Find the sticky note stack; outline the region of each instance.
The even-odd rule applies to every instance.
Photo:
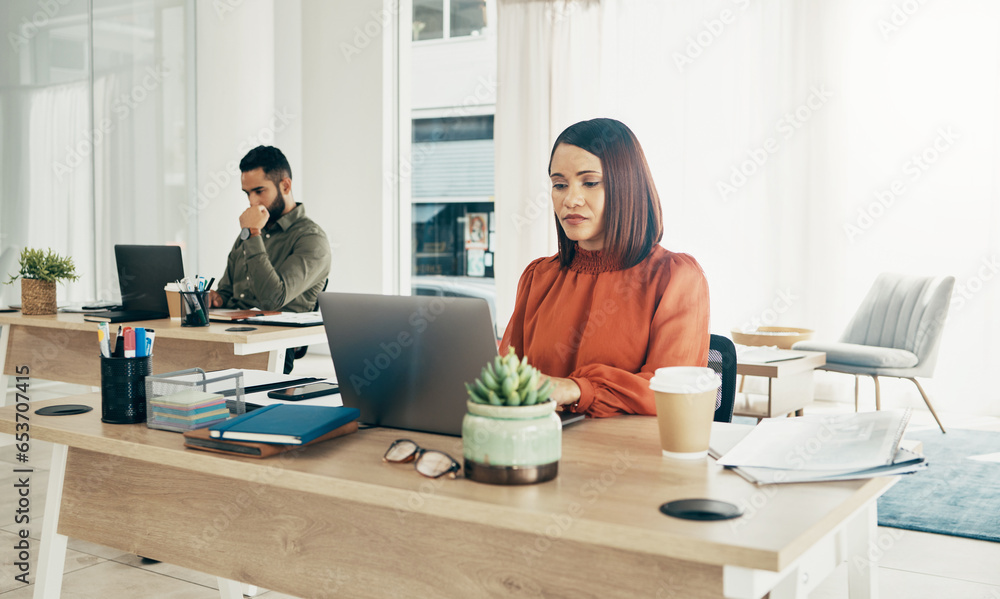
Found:
[[[208,393],[197,390],[186,390],[181,392],[157,397],[149,400],[148,419],[148,427],[181,432],[206,427],[224,420],[230,416],[223,395]]]

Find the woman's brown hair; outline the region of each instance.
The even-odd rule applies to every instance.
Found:
[[[580,148],[598,157],[602,164],[605,195],[604,225],[605,231],[604,253],[610,259],[619,263],[623,269],[640,263],[662,238],[663,228],[660,201],[643,151],[633,132],[621,122],[613,119],[599,118],[574,124],[563,131],[553,145],[549,166],[550,174],[552,158],[559,144],[569,144]],[[556,215],[560,263],[564,268],[572,263],[578,243],[568,239]]]

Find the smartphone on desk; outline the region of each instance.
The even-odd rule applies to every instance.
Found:
[[[289,401],[296,401],[334,394],[339,392],[339,385],[327,382],[318,382],[300,386],[270,391],[266,394],[269,398]]]

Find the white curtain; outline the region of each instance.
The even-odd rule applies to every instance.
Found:
[[[547,168],[552,142],[563,128],[599,112],[600,101],[588,81],[600,78],[601,45],[592,43],[593,32],[600,32],[600,5],[597,1],[555,2],[513,0],[501,4],[498,17],[498,81],[496,118],[494,132],[496,156],[495,198],[498,240],[504,240],[494,269],[497,286],[497,325],[501,334],[512,312],[516,285],[522,271],[532,259],[557,251]]]
[[[73,257],[80,281],[57,284],[58,302],[79,301],[91,298],[96,280],[91,266],[93,262],[92,143],[81,133],[90,130],[89,85],[85,82],[72,83],[7,89],[0,96],[5,108],[3,113],[5,134],[2,143],[6,160],[3,201],[0,235],[3,247],[0,256],[0,274],[5,282],[8,274],[17,272],[19,251],[24,247],[51,249],[60,255]],[[1,288],[3,303],[20,303],[19,283]]]
[[[554,253],[554,224],[548,209],[529,226],[514,226],[518,212],[543,191],[550,143],[564,126],[583,118],[616,117],[631,127],[643,145],[664,205],[665,248],[692,253],[705,268],[711,287],[713,333],[768,324],[814,328],[816,338],[836,340],[879,271],[955,275],[959,283],[936,374],[928,386],[941,410],[1000,414],[1000,404],[984,377],[1000,356],[991,340],[999,333],[995,307],[1000,299],[998,231],[1000,152],[1000,43],[991,30],[1000,19],[1000,5],[984,0],[965,0],[945,5],[854,0],[819,3],[736,0],[694,3],[633,0],[605,0],[598,3],[501,1],[497,115],[498,306],[505,325],[520,270],[531,258]],[[843,398],[854,391],[850,376],[820,376],[817,394]],[[914,389],[889,382],[884,388],[893,405],[923,405]]]

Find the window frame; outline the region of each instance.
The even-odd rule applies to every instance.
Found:
[[[486,36],[493,34],[493,24],[487,21],[484,26],[482,35],[473,35],[451,36],[451,6],[452,0],[442,0],[442,38],[436,38],[417,40],[412,40],[412,30],[413,14],[411,13],[409,21],[411,25],[410,30],[410,43],[424,45],[459,43],[471,40],[478,40]],[[496,0],[484,0],[486,13],[487,16],[494,15],[493,6]]]

